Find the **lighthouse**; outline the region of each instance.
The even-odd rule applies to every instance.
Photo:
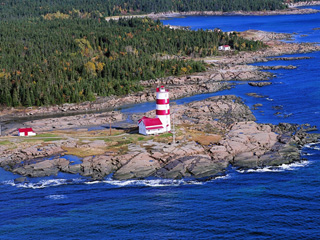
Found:
[[[166,87],[162,86],[159,88],[157,88],[156,93],[156,117],[160,119],[163,125],[164,130],[168,132],[169,131],[171,130],[170,117],[169,97],[169,91],[164,88]]]
[[[159,87],[161,88],[157,88],[156,93],[156,117],[154,118],[145,117],[145,116],[138,121],[139,133],[144,135],[157,134],[171,131],[170,115],[169,98],[169,94],[168,90],[166,90],[164,86]]]

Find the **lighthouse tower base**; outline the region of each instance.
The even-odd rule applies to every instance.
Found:
[[[164,86],[159,87],[161,88],[157,88],[156,95],[156,118],[151,118],[145,117],[145,116],[138,121],[139,131],[139,133],[144,135],[157,134],[171,131],[170,113],[169,100],[169,94],[168,90],[165,89]]]

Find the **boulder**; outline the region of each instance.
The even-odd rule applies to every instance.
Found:
[[[158,161],[149,156],[149,154],[145,153],[140,153],[131,159],[124,165],[114,173],[113,178],[118,180],[135,179],[145,178],[152,175],[156,172],[156,170],[160,168],[160,165]]]
[[[16,184],[21,183],[28,183],[29,182],[27,178],[25,177],[20,177],[15,179],[14,180],[15,185]]]
[[[259,87],[267,86],[273,84],[270,82],[250,82],[248,83],[250,86]]]

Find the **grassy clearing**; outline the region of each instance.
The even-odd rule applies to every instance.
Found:
[[[127,145],[121,144],[120,145],[116,144],[118,145],[109,146],[106,151],[111,152],[112,152],[122,155],[127,153],[128,151],[128,143]]]
[[[166,138],[171,137],[174,135],[171,133],[165,133],[161,134],[157,137],[162,138]]]
[[[29,142],[35,143],[39,143],[43,142],[43,139],[29,138],[25,138],[20,142],[25,143],[31,143]]]
[[[37,134],[36,137],[45,137],[43,138],[47,137],[51,137],[50,138],[54,137],[58,137],[58,135],[57,134],[47,133],[40,133],[42,134]]]
[[[138,141],[142,141],[146,138],[145,137],[141,137],[143,136],[139,137],[138,136]]]
[[[106,152],[105,151],[105,150],[98,148],[84,148],[66,147],[62,147],[66,152],[66,154],[70,155],[74,155],[80,157],[84,157],[96,155],[100,155]]]
[[[58,141],[64,139],[62,138],[46,138],[41,140],[43,140],[45,142]]]
[[[40,138],[40,139],[36,137],[35,138],[31,137],[30,138],[28,137],[25,138],[24,139],[23,137],[22,142],[31,143],[29,142],[37,143],[50,142],[62,140],[65,138],[54,137]]]
[[[7,140],[3,141],[0,141],[0,145],[9,145],[13,143]]]

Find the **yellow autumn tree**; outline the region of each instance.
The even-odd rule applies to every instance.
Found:
[[[96,70],[99,72],[101,72],[103,69],[105,65],[104,63],[99,62],[97,63],[96,64]]]
[[[181,70],[183,73],[183,74],[187,74],[185,73],[189,70],[185,67],[182,67]]]
[[[92,62],[91,61],[87,62],[85,65],[84,63],[84,67],[87,73],[91,74],[95,76],[96,76],[96,65]]]

